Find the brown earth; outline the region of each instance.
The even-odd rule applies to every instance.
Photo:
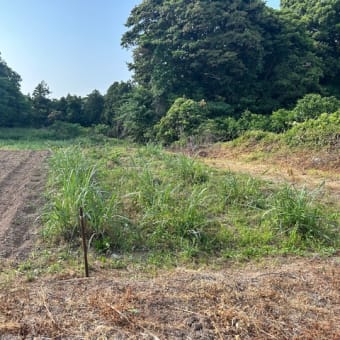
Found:
[[[132,267],[120,270],[108,269],[99,260],[91,262],[90,279],[81,278],[81,273],[73,267],[66,272],[53,275],[43,274],[34,278],[20,274],[15,265],[8,265],[12,259],[17,260],[26,257],[30,261],[36,261],[35,257],[28,257],[36,234],[42,190],[46,179],[44,164],[48,152],[0,151],[0,253],[3,258],[0,262],[0,339],[240,339],[340,339],[340,261],[338,255],[331,258],[267,258],[258,262],[252,261],[246,264],[227,262],[217,264],[219,269],[204,268],[192,269],[180,268],[166,271],[158,270],[149,273],[141,272]],[[210,164],[222,162],[221,167],[249,173],[276,180],[282,176],[271,173],[270,167],[275,166],[282,174],[287,170],[274,160],[262,169],[262,161],[254,161],[251,167],[247,156],[224,154],[221,158],[221,149],[209,149],[203,158]],[[338,195],[334,169],[322,169],[326,174],[329,170],[335,186],[329,187],[333,198]],[[301,167],[297,165],[292,171],[300,171]]]
[[[45,184],[46,174],[43,163],[49,153],[45,151],[12,151],[0,150],[0,258],[20,258],[25,256],[29,251],[32,245],[37,225],[37,220],[41,206],[41,194]]]

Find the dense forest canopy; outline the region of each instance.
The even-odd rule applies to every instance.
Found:
[[[110,135],[117,137],[128,137],[141,142],[156,138],[166,143],[174,141],[185,135],[200,133],[206,129],[226,140],[234,137],[243,130],[252,127],[279,132],[285,129],[300,116],[293,113],[299,99],[305,98],[305,103],[313,103],[317,107],[323,101],[334,103],[340,95],[340,0],[281,0],[281,10],[270,9],[263,0],[144,0],[131,11],[126,23],[127,30],[122,37],[122,46],[132,50],[133,60],[128,66],[133,72],[133,80],[126,82],[114,82],[103,96],[96,89],[84,98],[70,94],[59,99],[51,99],[48,85],[42,81],[30,95],[25,96],[20,91],[20,76],[8,67],[4,60],[0,59],[0,126],[47,126],[57,121],[86,125],[105,124],[110,128]]]

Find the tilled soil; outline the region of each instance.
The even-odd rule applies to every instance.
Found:
[[[22,258],[28,253],[31,247],[37,227],[37,219],[39,216],[42,200],[42,193],[46,179],[46,170],[44,166],[44,161],[48,155],[48,151],[12,151],[0,150],[0,258]]]

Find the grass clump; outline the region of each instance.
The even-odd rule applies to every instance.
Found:
[[[87,218],[88,232],[92,244],[99,252],[142,252],[154,259],[159,257],[188,259],[204,256],[248,257],[261,256],[267,254],[312,251],[323,249],[335,249],[339,246],[338,229],[339,215],[317,202],[317,194],[287,186],[281,187],[244,175],[214,170],[194,160],[181,155],[170,154],[156,146],[151,145],[141,148],[131,148],[100,146],[84,148],[74,147],[56,152],[51,160],[50,190],[49,197],[50,204],[46,212],[47,225],[44,235],[70,240],[76,239],[78,234],[78,208],[83,205]]]

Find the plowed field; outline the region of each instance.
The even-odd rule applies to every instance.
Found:
[[[48,154],[46,151],[10,151],[0,150],[0,257],[6,257],[19,258],[24,256],[30,249],[35,232],[36,234],[37,219],[39,215],[39,209],[41,206],[41,195],[46,179],[46,173],[43,163]]]

